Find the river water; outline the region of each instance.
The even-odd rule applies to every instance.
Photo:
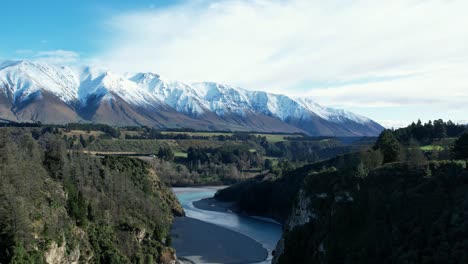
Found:
[[[174,192],[182,205],[187,217],[196,219],[205,222],[229,229],[247,236],[260,243],[269,253],[267,260],[259,263],[271,263],[272,255],[271,254],[282,234],[282,229],[281,225],[273,222],[246,216],[240,215],[233,213],[202,210],[194,207],[193,202],[206,198],[213,197],[216,192],[216,188],[173,188]]]

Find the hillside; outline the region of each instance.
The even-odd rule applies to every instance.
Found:
[[[438,120],[424,125],[419,123],[402,129],[383,131],[373,148],[341,156],[325,161],[303,166],[280,177],[264,176],[244,182],[218,192],[215,197],[220,200],[235,202],[239,210],[251,214],[273,217],[284,223],[284,234],[276,249],[274,263],[466,263],[468,259],[466,252],[468,243],[467,216],[468,171],[466,164],[468,157],[468,135],[464,126]],[[425,144],[438,147],[427,148]]]
[[[465,162],[432,162],[426,166],[410,167],[405,164],[396,164],[384,166],[372,171],[364,178],[343,175],[338,171],[329,171],[311,175],[306,178],[291,215],[286,224],[285,233],[277,249],[277,263],[455,263],[465,263],[468,259],[466,252],[468,234],[466,228],[468,180],[468,173]]]
[[[384,127],[367,118],[344,110],[322,107],[309,98],[292,98],[284,95],[272,94],[260,91],[252,91],[227,85],[209,82],[189,84],[175,81],[168,81],[153,73],[138,73],[127,78],[103,69],[84,66],[80,67],[71,67],[35,61],[2,61],[0,65],[0,118],[8,120],[21,122],[40,121],[44,123],[61,124],[75,122],[84,122],[103,123],[119,126],[146,126],[160,128],[191,128],[201,130],[247,131],[270,132],[304,133],[314,136],[377,136]]]
[[[174,250],[170,248],[169,229],[174,216],[182,215],[183,211],[174,195],[159,179],[153,170],[143,161],[125,157],[112,157],[98,158],[83,154],[80,148],[67,149],[67,144],[60,136],[47,130],[34,132],[29,128],[0,128],[0,252],[0,263],[154,263],[168,263],[175,258]]]

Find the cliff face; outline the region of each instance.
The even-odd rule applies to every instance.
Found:
[[[327,168],[349,169],[348,168],[354,169],[357,165],[359,153],[352,153],[332,158],[332,159],[307,165],[294,170],[281,177],[272,176],[271,174],[265,175],[261,175],[257,177],[231,186],[216,193],[215,198],[219,200],[236,203],[240,210],[253,215],[259,215],[273,218],[279,222],[284,223],[291,218],[292,211],[297,201],[297,196],[301,189],[305,192],[304,185],[304,180],[310,176],[321,173],[326,173]]]
[[[82,153],[81,149],[69,146],[59,134],[27,128],[28,129],[0,129],[0,263],[49,263],[53,264],[70,263],[172,263],[176,260],[174,251],[170,246],[169,230],[174,216],[183,215],[183,210],[170,189],[165,186],[147,164],[141,160],[124,157],[114,157],[96,158]]]
[[[308,231],[307,226],[310,225],[316,225],[327,222],[332,215],[342,207],[354,202],[354,199],[350,191],[342,190],[336,190],[332,191],[320,190],[306,191],[305,189],[310,187],[305,183],[298,193],[291,213],[283,228],[283,234],[275,250],[275,255],[272,263],[290,263],[284,261],[285,250],[289,250],[285,254],[291,254],[291,244],[295,244],[296,242],[293,234],[297,232]],[[314,243],[315,245],[314,250],[309,253],[314,255],[315,263],[327,263],[323,260],[325,259],[326,251],[324,244],[324,240],[320,239]],[[331,211],[326,210],[324,205],[327,205],[331,208]],[[310,243],[312,240],[313,234],[309,234],[311,237]],[[306,182],[311,179],[305,178]],[[322,175],[322,177],[327,177],[326,175]]]
[[[304,190],[302,188],[299,192],[291,214],[286,222],[283,227],[283,232],[289,232],[295,228],[295,227],[303,225],[308,223],[313,220],[317,216],[311,210],[310,206],[311,202],[309,198],[305,194]],[[281,256],[284,252],[285,243],[285,239],[284,234],[279,241],[274,252],[275,252],[272,262],[273,264],[277,264]]]
[[[428,164],[417,166],[409,166],[405,164],[390,164],[372,170],[364,177],[355,177],[360,173],[348,173],[344,171],[329,171],[318,173],[311,173],[305,177],[303,185],[296,198],[292,212],[285,225],[283,237],[277,246],[273,263],[400,263],[408,262],[417,263],[423,262],[434,263],[465,263],[468,259],[466,252],[468,230],[465,228],[468,221],[459,217],[468,215],[466,194],[468,190],[468,173],[465,161],[436,161]]]
[[[285,264],[290,263],[468,263],[468,255],[466,251],[468,243],[468,197],[468,173],[466,161],[434,161],[422,163],[401,162],[381,165],[382,161],[372,150],[368,152],[342,156],[328,161],[305,166],[279,178],[261,178],[242,183],[224,190],[217,195],[220,199],[236,201],[241,210],[266,216],[279,215],[284,222],[284,233],[276,248],[273,263]]]
[[[67,248],[65,243],[60,246],[58,246],[56,242],[52,242],[50,246],[48,251],[46,251],[44,255],[46,263],[51,264],[63,264],[67,263],[72,264],[78,264],[81,257],[81,263],[89,263],[91,258],[82,258],[81,255],[82,253],[79,246],[75,248],[69,253],[66,252]]]

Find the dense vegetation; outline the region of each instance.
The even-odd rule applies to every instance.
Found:
[[[390,164],[371,171],[365,178],[358,177],[334,170],[313,174],[307,177],[303,186],[310,201],[310,207],[314,214],[312,221],[294,228],[285,234],[285,250],[279,259],[279,263],[468,263],[468,196],[468,173],[465,162],[432,162],[425,166],[415,167],[400,163]]]
[[[173,251],[169,247],[168,231],[174,214],[179,215],[183,213],[172,192],[161,183],[153,170],[144,162],[137,159],[122,157],[107,157],[101,158],[84,154],[79,143],[70,148],[67,141],[53,129],[35,128],[1,128],[0,136],[0,263],[44,263],[53,259],[63,262],[122,263],[154,263],[168,262],[172,257]]]
[[[224,201],[235,202],[241,211],[255,215],[262,215],[270,217],[284,223],[291,213],[292,207],[298,192],[303,185],[304,179],[307,175],[324,171],[333,170],[337,169],[352,173],[362,166],[361,170],[369,170],[369,168],[375,168],[382,164],[382,156],[379,151],[369,150],[364,150],[359,152],[338,156],[332,159],[307,165],[290,171],[281,177],[269,173],[263,174],[244,182],[233,185],[228,188],[218,191],[215,196],[218,199]]]
[[[111,137],[109,133],[94,135],[92,131],[87,131],[80,134],[79,130],[64,130],[63,134],[70,146],[80,143],[86,150],[95,153],[153,157],[158,158],[151,161],[155,169],[165,182],[174,186],[231,184],[245,180],[263,172],[268,171],[275,175],[279,176],[305,164],[323,160],[359,149],[362,144],[367,145],[372,144],[372,139],[368,142],[361,142],[356,144],[342,143],[339,139],[322,137],[311,137],[299,134],[265,134],[241,132],[206,132],[184,131],[160,131],[145,127],[138,128],[128,127],[119,129],[120,138]]]
[[[338,155],[355,151],[363,145],[371,145],[374,139],[370,138],[356,143],[352,140],[327,137],[312,137],[301,134],[230,132],[226,131],[210,132],[196,131],[188,129],[183,129],[171,131],[163,131],[147,127],[114,127],[102,124],[76,123],[61,125],[47,125],[39,123],[4,123],[3,126],[16,127],[24,127],[32,130],[32,135],[36,140],[42,134],[49,133],[60,136],[68,149],[78,148],[84,152],[98,156],[113,155],[138,157],[151,162],[153,168],[165,183],[175,186],[231,184],[242,181],[262,173],[269,172],[278,177],[292,170],[305,164],[325,160]]]
[[[218,199],[235,202],[241,211],[273,217],[285,223],[284,246],[275,260],[279,263],[468,263],[468,171],[466,165],[468,157],[468,136],[466,127],[438,120],[423,125],[419,122],[403,129],[383,131],[372,148],[364,148],[360,151],[304,166],[278,177],[268,173],[216,193]],[[292,212],[299,202],[306,207],[302,213]],[[299,199],[298,194],[301,189],[305,195]],[[310,217],[304,224],[293,224],[303,221]]]
[[[467,129],[466,125],[455,124],[451,121],[445,122],[439,119],[439,120],[430,121],[424,124],[420,120],[416,123],[413,122],[410,126],[403,128],[398,129],[393,132],[398,141],[404,144],[408,144],[412,140],[416,140],[419,144],[424,145],[430,144],[437,140],[448,138],[453,138],[458,137],[468,130]]]
[[[172,185],[223,184],[238,183],[216,194],[217,199],[236,202],[239,210],[257,215],[269,216],[285,223],[284,248],[277,261],[285,263],[467,263],[468,233],[468,172],[466,166],[468,155],[468,135],[466,126],[436,120],[425,124],[418,122],[401,129],[383,131],[377,139],[365,138],[346,141],[333,138],[320,138],[297,135],[180,131],[159,131],[149,128],[120,128],[91,124],[48,125],[36,124],[13,124],[11,128],[0,128],[0,263],[44,263],[46,259],[59,258],[64,262],[123,263],[164,263],[173,258],[168,232],[173,216],[184,214],[174,196],[159,179]],[[312,221],[289,228],[300,190]]]
[[[468,159],[468,133],[464,133],[459,139],[457,139],[453,147],[453,150],[454,158],[459,159]]]
[[[457,125],[450,121],[446,122],[440,120],[436,120],[423,124],[419,121],[407,127],[394,130],[386,130],[382,132],[378,138],[374,148],[380,150],[384,157],[384,163],[400,161],[410,159],[419,159],[419,161],[412,160],[419,164],[423,159],[436,160],[459,158],[463,150],[460,149],[454,152],[452,148],[456,147],[455,140],[463,141],[465,137],[464,135],[468,130],[465,125]],[[425,155],[420,155],[422,150]]]

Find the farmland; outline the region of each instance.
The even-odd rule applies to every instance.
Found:
[[[137,157],[150,163],[161,178],[169,184],[176,186],[214,184],[230,184],[250,178],[263,173],[270,173],[280,176],[295,168],[308,163],[326,159],[335,155],[347,153],[361,149],[362,145],[345,144],[334,138],[314,138],[299,134],[229,132],[221,131],[217,132],[195,131],[159,131],[151,128],[141,127],[117,128],[103,127],[93,130],[92,125],[86,125],[81,129],[78,123],[71,129],[60,129],[56,132],[61,133],[68,143],[70,148],[75,148],[81,145],[83,152],[96,156],[107,156],[111,155]]]

